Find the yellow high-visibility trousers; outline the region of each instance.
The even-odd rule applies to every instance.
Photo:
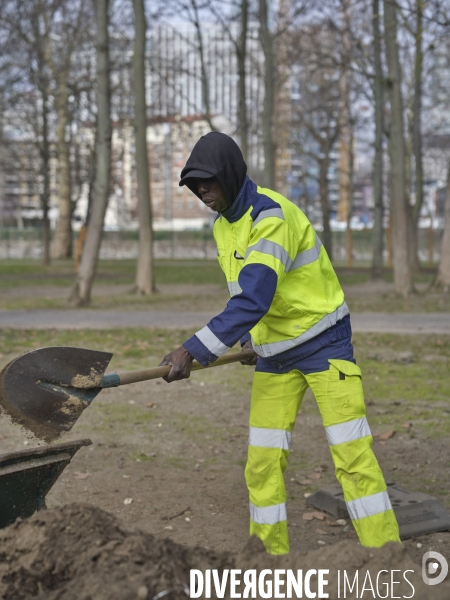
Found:
[[[317,401],[334,463],[336,476],[342,486],[350,517],[362,545],[369,547],[379,547],[390,541],[400,542],[398,526],[388,495],[384,478],[372,449],[373,440],[366,418],[360,368],[352,362],[344,360],[329,359],[329,370],[305,375],[296,369],[284,374],[255,371],[251,400],[248,457],[245,473],[250,502],[250,534],[259,536],[269,554],[283,554],[289,552],[289,539],[287,526],[286,493],[283,474],[287,466],[292,432],[306,389],[310,386]]]

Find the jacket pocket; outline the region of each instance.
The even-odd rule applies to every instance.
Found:
[[[361,370],[357,365],[349,361],[337,359],[329,359],[329,373],[327,393],[327,397],[330,408],[336,413],[343,416],[353,416],[357,418],[365,416],[365,408],[363,391],[361,379]]]

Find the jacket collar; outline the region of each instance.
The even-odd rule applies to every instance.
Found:
[[[237,196],[233,202],[224,212],[219,214],[218,217],[222,216],[226,218],[228,222],[233,223],[237,221],[247,212],[251,205],[251,200],[252,192],[257,188],[247,175]]]

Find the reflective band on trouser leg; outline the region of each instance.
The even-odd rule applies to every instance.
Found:
[[[274,429],[250,427],[249,432],[249,445],[254,446],[273,448],[278,448],[286,450],[290,450],[291,432],[279,429]]]
[[[381,470],[372,449],[373,440],[366,418],[361,378],[358,374],[351,375],[352,369],[346,369],[345,379],[341,379],[337,370],[331,368],[326,371],[305,376],[316,398],[325,428],[338,480],[342,486],[349,513],[361,544],[368,547],[379,547],[390,541],[400,542],[397,522],[386,491],[386,484]]]
[[[265,373],[257,371],[254,378],[251,401],[248,458],[245,474],[250,500],[250,534],[259,536],[267,551],[272,554],[283,554],[289,552],[289,541],[286,516],[286,494],[283,473],[287,466],[292,429],[307,385],[302,374],[297,371],[286,374]]]
[[[263,525],[274,525],[282,521],[287,521],[286,504],[284,503],[272,506],[260,507],[256,506],[250,502],[250,514],[251,518],[256,524]]]
[[[362,418],[326,427],[325,430],[330,447],[331,446],[356,440],[371,435],[371,432],[366,417],[362,417]]]

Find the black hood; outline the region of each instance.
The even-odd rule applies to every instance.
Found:
[[[215,176],[230,207],[239,192],[246,178],[247,168],[241,150],[231,137],[219,132],[212,132],[201,137],[194,147],[184,169],[181,173],[180,186],[187,185],[189,189],[201,199],[197,191],[197,187],[193,177],[205,178]]]

